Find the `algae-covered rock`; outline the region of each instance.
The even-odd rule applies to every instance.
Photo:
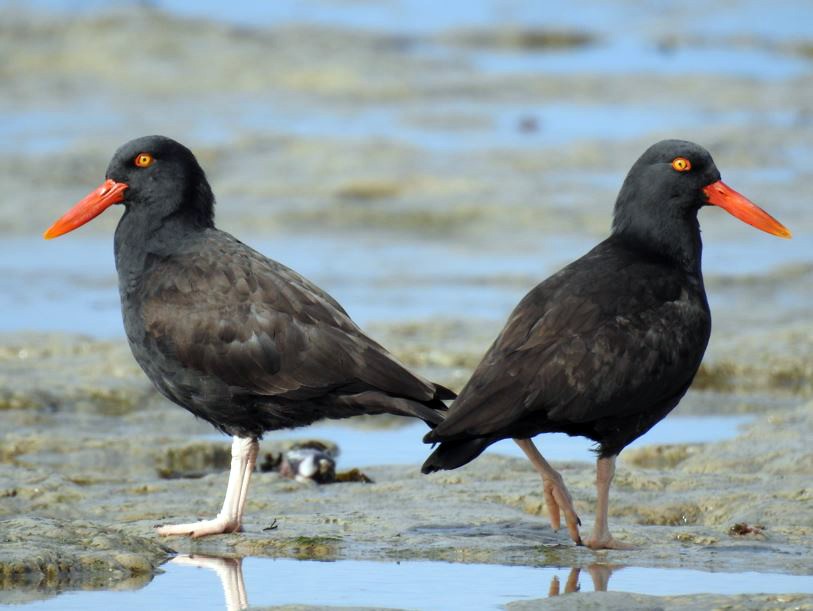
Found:
[[[583,47],[595,42],[595,37],[589,33],[575,30],[569,30],[504,28],[500,29],[476,30],[472,29],[452,31],[445,34],[440,38],[445,42],[464,46],[483,47],[504,50],[527,50],[536,51],[557,50]]]
[[[127,414],[143,408],[156,398],[156,394],[133,359],[125,342],[101,341],[87,337],[54,333],[22,333],[2,336],[0,340],[0,411],[28,409],[49,412],[60,411],[94,413],[112,416]]]
[[[701,450],[702,446],[695,444],[671,444],[667,445],[659,445],[647,446],[626,450],[624,453],[624,458],[627,463],[640,467],[647,468],[665,469],[672,468],[684,461],[689,457]]]
[[[160,565],[170,557],[171,551],[155,539],[131,534],[117,527],[97,522],[27,517],[0,520],[0,603],[20,602],[20,596],[36,598],[66,590],[79,589],[108,589],[141,587],[151,580]]]
[[[163,457],[157,465],[157,472],[161,478],[169,479],[201,477],[207,473],[227,469],[231,461],[231,452],[229,447],[222,443],[203,441],[193,441],[178,447],[174,446],[167,448]]]

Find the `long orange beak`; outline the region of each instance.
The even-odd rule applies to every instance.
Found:
[[[81,200],[44,232],[43,237],[48,240],[69,232],[85,224],[100,214],[111,205],[122,202],[124,198],[123,191],[129,187],[126,183],[119,183],[107,178],[105,182]]]
[[[777,220],[745,197],[725,184],[721,180],[705,186],[703,190],[709,203],[720,207],[742,221],[770,234],[789,239],[793,234]]]

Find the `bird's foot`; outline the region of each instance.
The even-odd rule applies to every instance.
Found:
[[[563,512],[569,535],[577,545],[583,544],[579,532],[580,520],[574,509],[572,498],[564,483],[564,481],[559,474],[554,472],[556,477],[550,477],[545,480],[543,486],[544,496],[552,528],[558,530],[561,524],[561,516]]]
[[[578,592],[580,589],[579,579],[581,568],[579,567],[572,567],[569,573],[563,593],[560,588],[560,582],[557,576],[554,576],[549,587],[548,597],[558,596],[562,593],[566,594]]]
[[[216,518],[197,522],[173,525],[156,526],[156,533],[161,536],[189,536],[193,538],[197,538],[210,535],[232,533],[240,531],[241,527],[240,521],[236,518],[222,517],[218,515]]]
[[[598,536],[594,534],[584,540],[584,545],[593,550],[609,549],[620,550],[627,550],[634,549],[634,546],[630,544],[616,540],[608,533]]]

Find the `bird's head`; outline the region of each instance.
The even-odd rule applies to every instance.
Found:
[[[791,232],[766,212],[721,181],[720,173],[708,151],[695,143],[679,140],[664,140],[653,145],[634,163],[624,182],[615,205],[613,233],[629,235],[640,240],[654,239],[681,231],[684,221],[696,225],[697,210],[706,205],[714,205],[722,208],[742,221],[766,232],[785,238],[791,238]]]
[[[177,213],[185,214],[192,223],[205,227],[213,225],[214,198],[204,173],[191,151],[180,143],[164,136],[147,136],[129,141],[117,150],[108,166],[104,183],[95,189],[55,222],[43,235],[47,240],[74,230],[88,222],[114,204],[123,204],[134,213],[148,216],[160,220]]]

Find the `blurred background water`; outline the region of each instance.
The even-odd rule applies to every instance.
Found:
[[[99,340],[123,341],[112,253],[112,231],[119,213],[115,210],[67,237],[45,244],[39,234],[57,216],[103,180],[106,164],[119,144],[143,134],[162,133],[189,145],[206,169],[218,199],[218,225],[270,256],[300,271],[333,294],[358,322],[410,364],[458,388],[526,290],[606,236],[616,193],[630,165],[648,145],[667,136],[695,140],[710,149],[726,182],[763,206],[795,232],[789,243],[758,232],[716,209],[702,211],[704,266],[715,325],[705,367],[676,418],[695,418],[665,427],[657,441],[703,441],[730,436],[747,417],[729,418],[732,412],[760,413],[811,395],[813,251],[810,179],[813,155],[813,3],[797,0],[768,3],[751,0],[544,3],[527,1],[329,0],[254,2],[5,0],[0,5],[0,325],[8,346],[44,339],[17,340],[21,333],[61,333],[47,340],[71,344],[77,332]],[[42,374],[16,365],[6,367],[4,397],[27,375],[33,388]],[[330,427],[320,433],[352,446],[353,428]],[[554,459],[589,458],[584,444],[554,451]],[[385,439],[379,453],[357,458],[361,464],[392,459]],[[55,369],[48,382],[71,386]]]
[[[311,277],[337,295],[361,323],[463,316],[499,321],[529,286],[588,248],[607,231],[614,196],[630,164],[647,145],[666,136],[696,139],[712,150],[727,181],[769,209],[795,231],[800,239],[780,244],[714,210],[701,214],[706,237],[705,271],[712,279],[794,273],[811,261],[812,242],[804,238],[811,222],[805,201],[811,149],[810,78],[813,54],[805,26],[813,22],[813,9],[803,2],[780,2],[768,9],[758,2],[682,3],[581,3],[567,12],[552,4],[510,1],[429,3],[415,0],[278,2],[37,2],[3,2],[5,75],[0,105],[0,146],[5,196],[1,211],[4,329],[56,329],[119,336],[109,243],[116,212],[67,239],[46,245],[33,241],[44,225],[100,180],[116,146],[137,135],[162,132],[189,144],[201,157],[220,200],[220,225]],[[709,291],[714,306],[726,298],[720,289]],[[716,319],[741,316],[736,307]]]

